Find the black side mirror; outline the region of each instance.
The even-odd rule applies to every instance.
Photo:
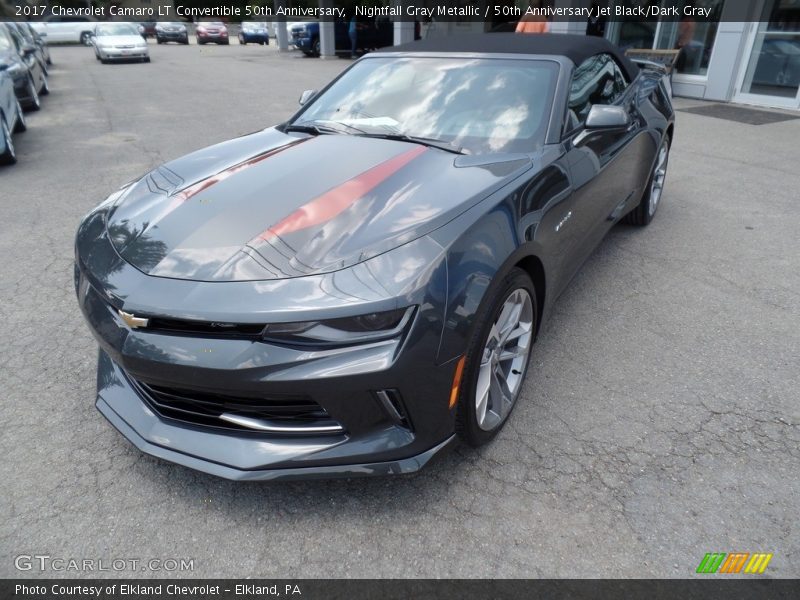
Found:
[[[7,70],[9,67],[9,65],[4,63],[0,63],[0,72]]]
[[[22,55],[27,57],[36,52],[36,48],[34,45],[26,43],[22,46],[21,51]]]

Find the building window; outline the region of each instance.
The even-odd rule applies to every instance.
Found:
[[[711,19],[707,21],[703,20],[699,22],[690,17],[684,17],[678,21],[665,21],[660,24],[656,48],[661,49],[676,49],[681,50],[675,62],[675,71],[679,73],[706,76],[715,40],[720,16],[723,8],[724,0],[694,0],[691,4],[696,7],[711,9]],[[687,0],[684,4],[690,4]]]
[[[652,0],[646,4],[657,6],[676,6],[681,13],[684,5],[711,9],[711,16],[709,20],[696,21],[688,16],[678,21],[652,19],[644,21],[638,20],[624,20],[614,23],[608,34],[609,39],[623,50],[634,49],[649,49],[680,50],[675,65],[675,72],[685,74],[706,76],[720,18],[725,0]]]

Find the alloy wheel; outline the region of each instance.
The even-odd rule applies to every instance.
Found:
[[[32,110],[39,110],[41,106],[41,102],[37,88],[34,82],[32,77],[30,77],[29,82],[30,106]]]
[[[660,148],[655,169],[653,174],[650,193],[649,209],[649,215],[652,217],[656,211],[662,193],[665,180],[668,162],[668,146],[665,142]]]
[[[11,134],[5,119],[0,115],[0,134],[2,135],[4,142],[4,150],[0,157],[0,158],[4,164],[12,164],[16,162],[16,154]]]
[[[518,288],[511,292],[503,304],[486,340],[481,357],[475,396],[476,418],[478,426],[485,431],[492,431],[501,425],[511,410],[519,394],[531,348],[534,317],[531,297],[527,290]]]
[[[17,118],[14,132],[19,133],[23,132],[27,130],[27,124],[22,107],[17,98],[16,102]]]

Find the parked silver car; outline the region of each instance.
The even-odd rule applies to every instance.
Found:
[[[137,60],[145,62],[150,62],[149,50],[146,41],[137,30],[135,26],[129,23],[101,23],[96,26],[93,38],[93,42],[96,58],[103,63],[120,60]]]

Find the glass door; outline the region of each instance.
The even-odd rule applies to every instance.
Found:
[[[740,76],[741,83],[735,98],[736,101],[777,107],[800,108],[800,0],[763,0],[760,21],[753,24],[749,42],[750,53]]]

